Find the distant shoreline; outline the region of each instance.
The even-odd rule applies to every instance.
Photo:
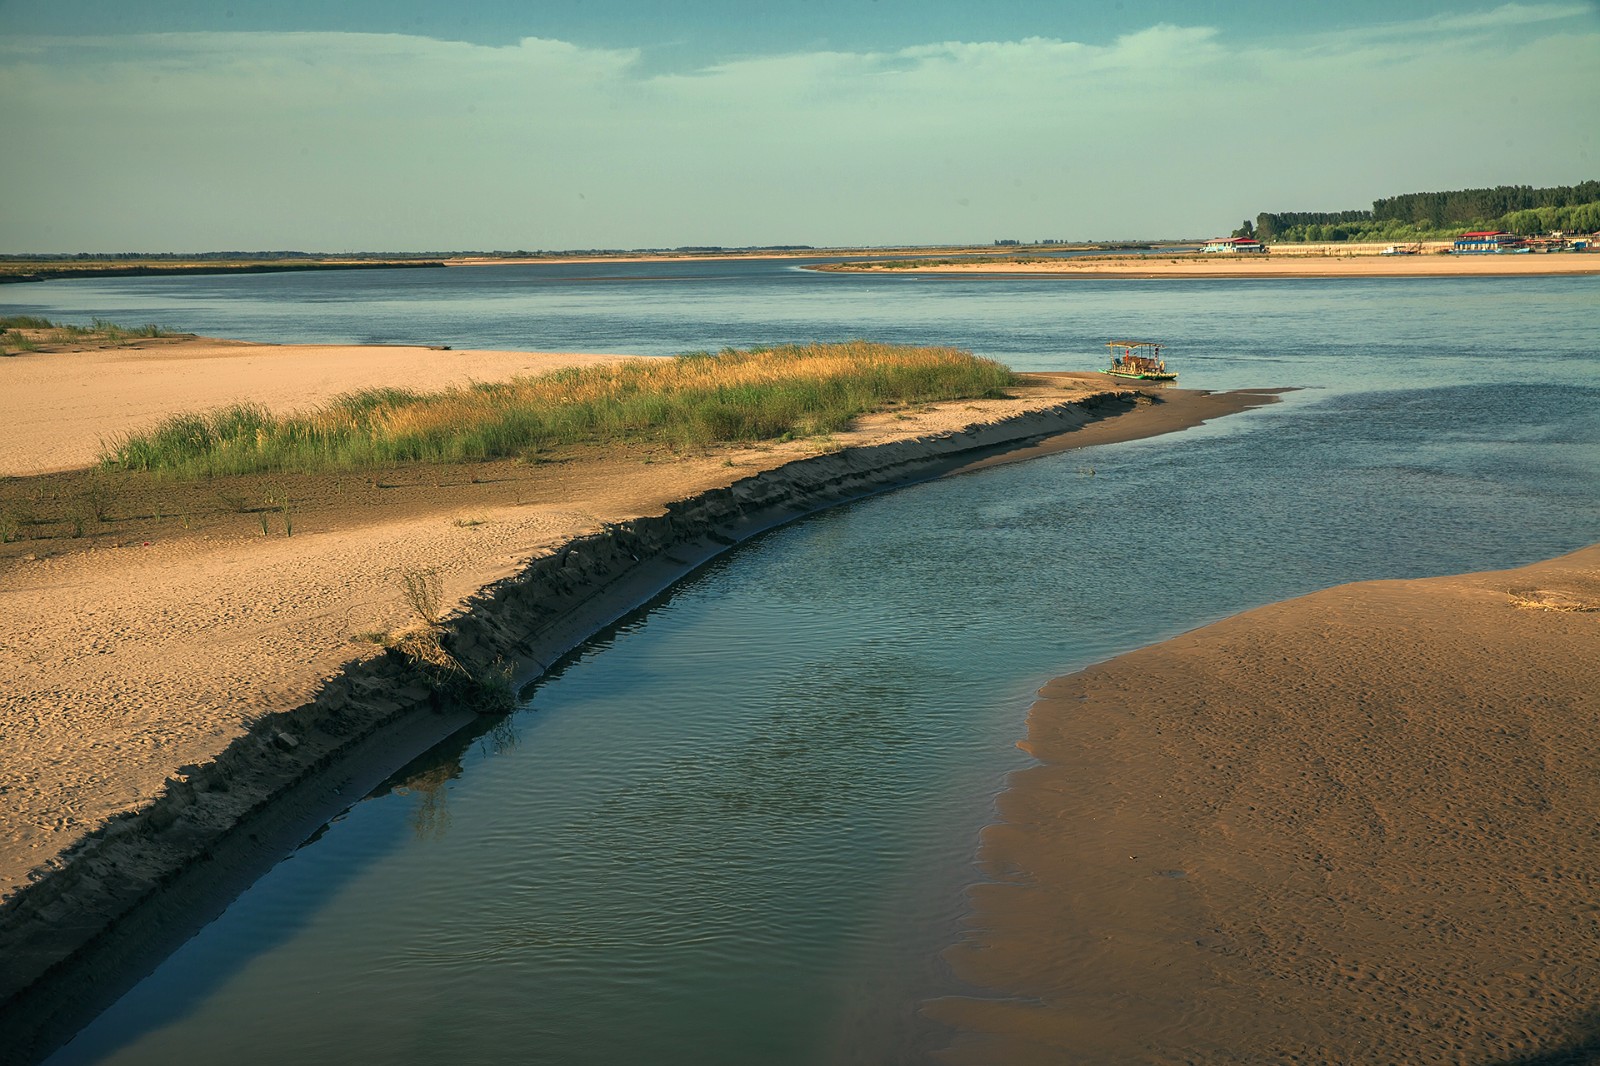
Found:
[[[694,252],[686,251],[557,254],[521,257],[507,256],[458,256],[445,259],[444,265],[454,267],[515,265],[534,263],[610,263],[771,260],[828,258],[855,259],[874,259],[890,256],[926,257],[948,255],[971,257],[1014,256],[1014,249],[1003,246],[957,246],[905,248],[892,246],[881,248],[847,248],[761,249]],[[1090,249],[1098,246],[1085,245],[1064,247]]]
[[[806,268],[828,273],[899,274],[910,276],[1036,276],[1144,279],[1173,278],[1343,278],[1562,276],[1600,275],[1600,255],[1586,252],[1480,255],[1425,254],[1388,256],[1376,253],[1330,254],[1310,251],[1248,256],[1193,254],[1014,259],[1003,261],[967,262],[906,260],[892,264],[848,263]]]
[[[65,262],[60,265],[41,266],[16,272],[6,272],[0,263],[0,284],[83,278],[138,276],[260,273],[365,269],[433,268],[445,266],[442,260],[291,260],[278,261],[221,261],[213,263],[201,262],[149,262],[109,263],[104,260],[93,260],[81,264]]]
[[[359,269],[458,268],[548,264],[583,264],[718,261],[769,261],[828,258],[845,260],[802,267],[816,272],[910,275],[1109,277],[1140,279],[1183,277],[1221,278],[1539,276],[1580,276],[1600,274],[1600,255],[1592,252],[1480,255],[1441,254],[1448,246],[1437,242],[1420,254],[1384,255],[1384,245],[1282,245],[1261,256],[1207,255],[1190,251],[1163,251],[1158,244],[1137,254],[1117,254],[1116,250],[1073,255],[1021,255],[1012,247],[884,248],[816,249],[508,256],[444,256],[429,258],[129,261],[117,260],[0,260],[0,284],[103,277],[264,273]],[[1093,246],[1062,246],[1060,251],[1082,251]]]
[[[983,257],[1015,255],[1015,249],[1004,246],[949,246],[924,247],[840,248],[781,247],[744,249],[546,253],[515,255],[434,253],[412,256],[401,253],[358,255],[320,255],[312,253],[284,253],[282,257],[240,255],[226,259],[222,253],[154,254],[147,257],[92,257],[20,256],[0,257],[0,284],[91,277],[157,275],[242,273],[428,267],[458,267],[571,263],[575,264],[798,259],[815,258],[877,258],[887,256],[926,257],[944,255]],[[1066,249],[1085,249],[1105,246],[1063,246]]]

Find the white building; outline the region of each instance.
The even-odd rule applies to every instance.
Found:
[[[1267,250],[1266,246],[1259,241],[1252,238],[1239,237],[1213,239],[1205,243],[1202,249],[1203,253],[1249,254],[1265,254]]]

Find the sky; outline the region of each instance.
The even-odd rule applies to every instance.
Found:
[[[1354,0],[1308,5],[1250,0],[992,0],[519,0],[0,0],[0,253],[251,250],[368,251],[539,250],[787,245],[830,247],[1218,236],[1263,211],[1352,209],[1398,193],[1498,185],[1569,185],[1600,176],[1600,4],[1587,0],[1498,4],[1453,0]]]

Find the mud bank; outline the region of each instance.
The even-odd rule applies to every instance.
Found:
[[[156,801],[93,832],[58,865],[0,906],[0,940],[6,947],[0,982],[0,1057],[6,1063],[41,1059],[320,826],[379,784],[392,770],[476,719],[473,711],[447,703],[422,671],[397,653],[346,665],[311,701],[291,711],[263,716],[211,763],[181,767]],[[1037,455],[1041,441],[1151,403],[1124,389],[957,431],[804,458],[667,506],[664,513],[616,523],[534,559],[518,573],[484,588],[445,624],[444,645],[471,671],[480,674],[502,659],[524,686],[591,635],[653,597],[709,559],[756,534],[826,507],[1011,455]],[[1153,413],[1142,433],[1083,434],[1084,444],[1164,432],[1273,400],[1269,392],[1189,396],[1193,404]]]

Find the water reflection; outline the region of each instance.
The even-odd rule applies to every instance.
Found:
[[[515,713],[483,717],[403,768],[367,797],[377,799],[389,795],[412,798],[406,819],[418,840],[443,838],[452,824],[449,805],[450,785],[465,773],[463,755],[475,746],[481,758],[503,755],[516,749],[519,737]]]

